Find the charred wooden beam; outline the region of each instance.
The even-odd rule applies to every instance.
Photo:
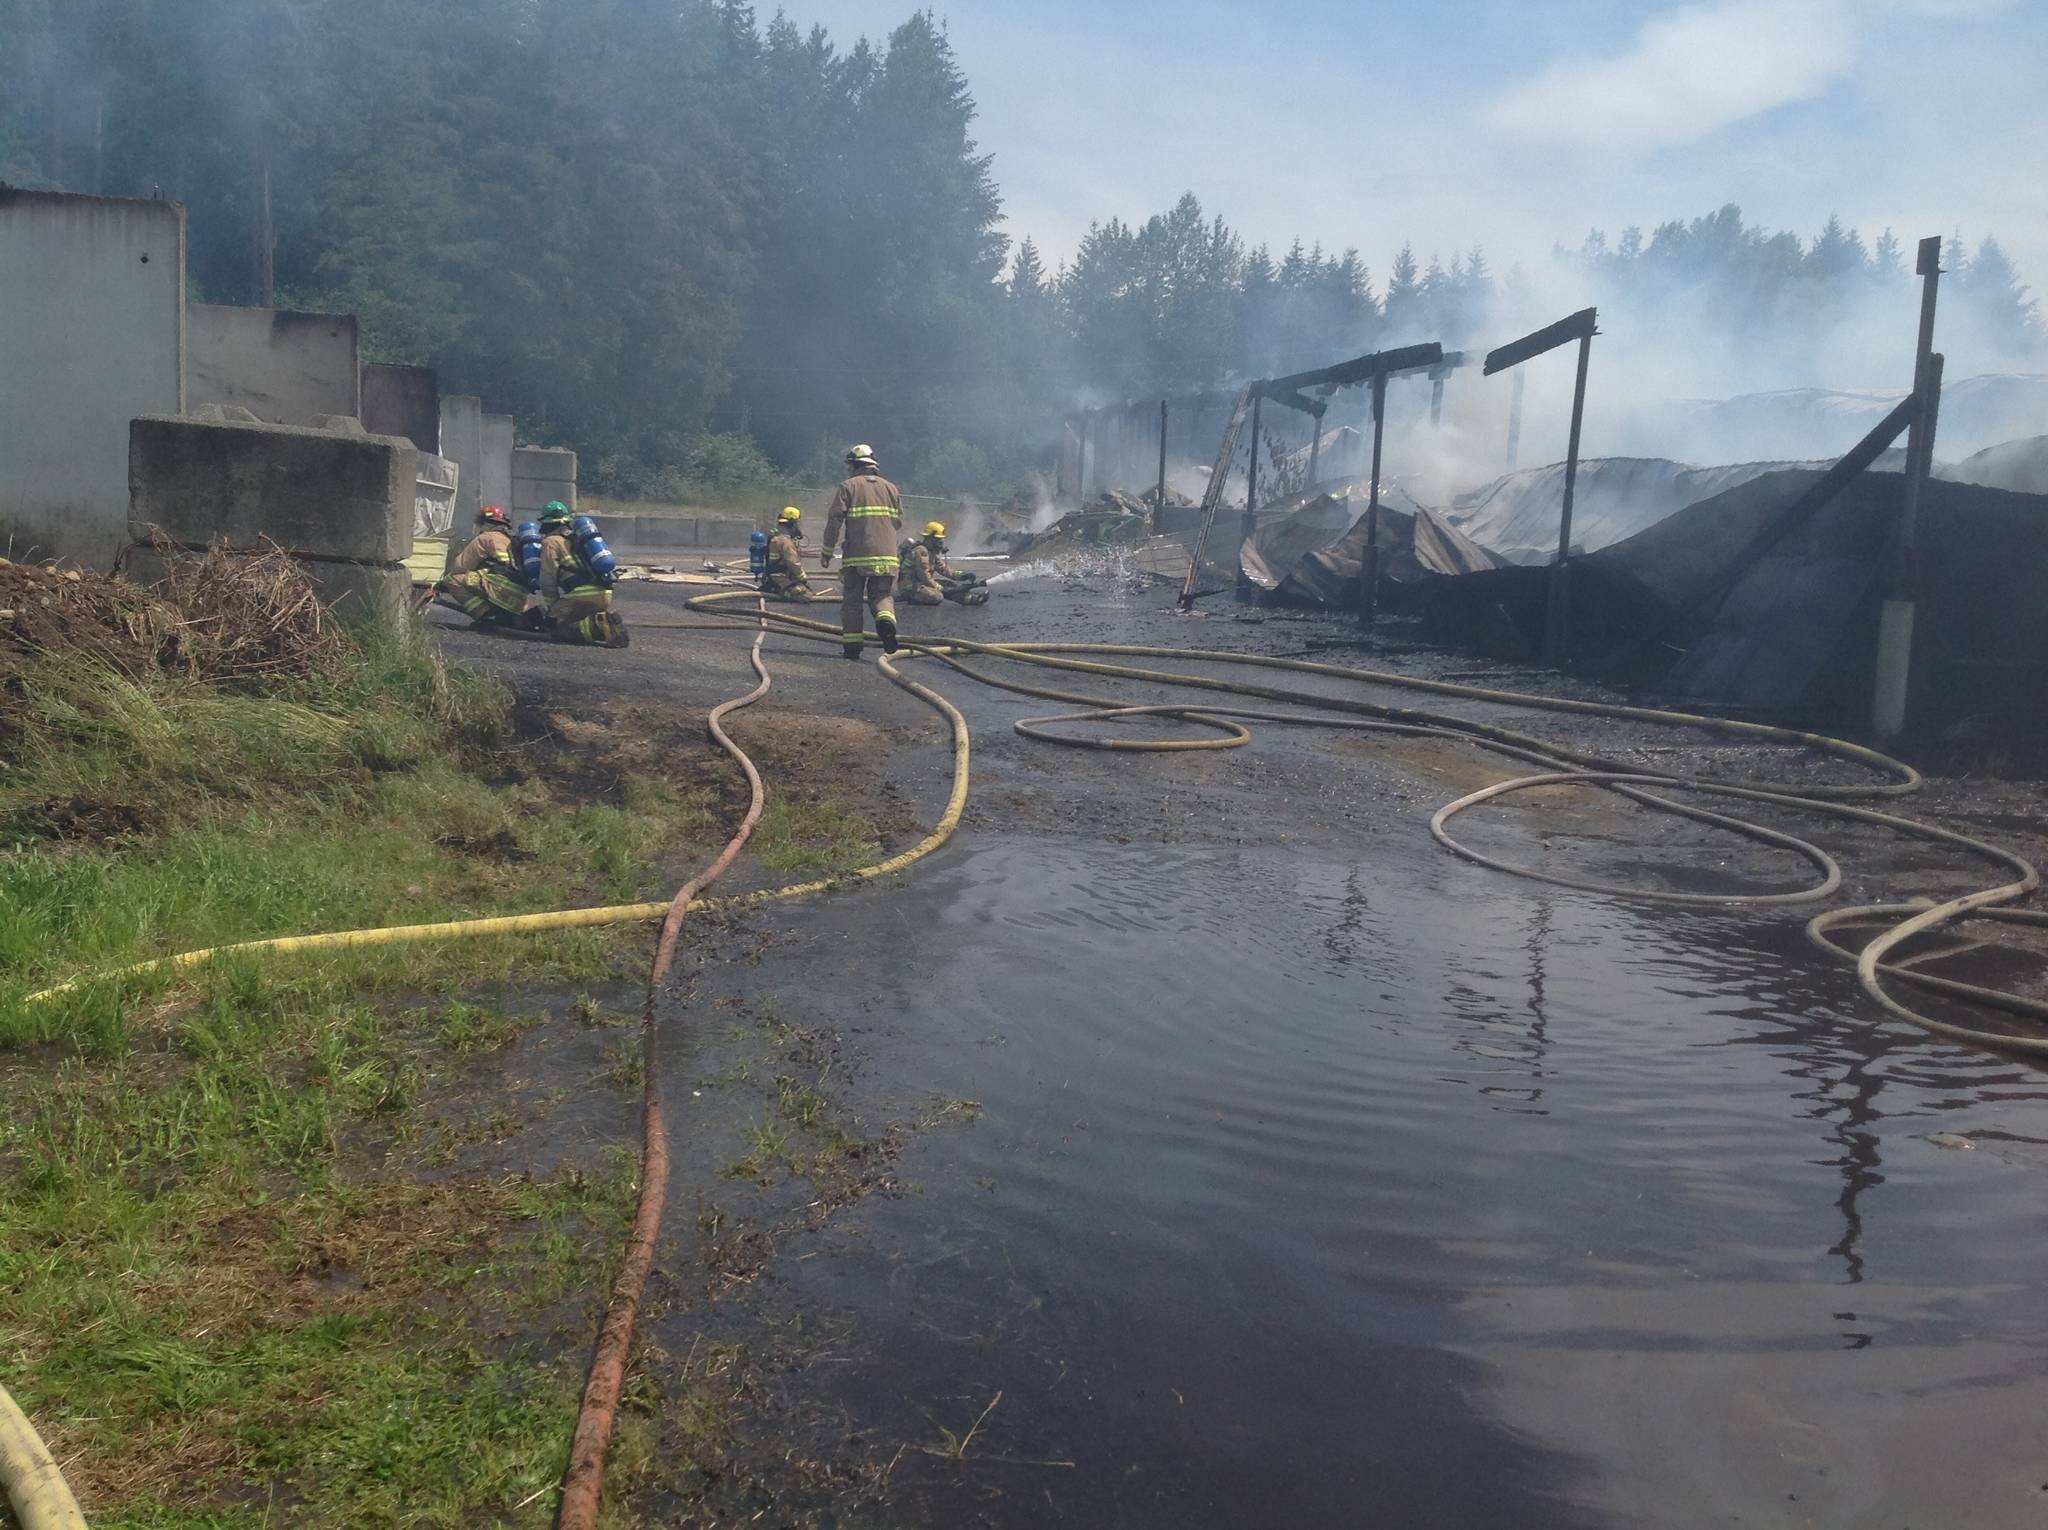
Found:
[[[1440,343],[1430,342],[1365,355],[1327,367],[1267,380],[1255,386],[1268,397],[1297,392],[1305,388],[1338,388],[1364,382],[1378,375],[1390,376],[1435,366],[1443,362],[1445,355]]]
[[[1487,353],[1482,375],[1491,376],[1574,340],[1587,339],[1597,333],[1597,307],[1579,311]]]

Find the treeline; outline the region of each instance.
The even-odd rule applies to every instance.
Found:
[[[1888,227],[1871,242],[1832,215],[1812,241],[1744,222],[1739,207],[1729,205],[1708,216],[1660,224],[1646,237],[1639,227],[1629,227],[1612,243],[1596,229],[1576,251],[1557,250],[1558,261],[1583,273],[1601,296],[1647,316],[1681,307],[1712,318],[1717,326],[1737,336],[1822,334],[1870,298],[1894,297],[1912,277],[1913,254]],[[2040,362],[2047,339],[2038,308],[1996,237],[1986,236],[1972,250],[1957,231],[1946,242],[1941,262],[1943,314],[1965,335],[1973,366]]]
[[[1477,249],[1422,261],[1406,244],[1382,276],[1351,250],[1252,245],[1190,196],[1144,222],[1094,225],[1069,261],[1049,266],[1029,238],[1010,248],[991,160],[973,142],[974,101],[940,22],[920,11],[878,43],[842,41],[728,0],[0,0],[0,178],[15,184],[175,198],[189,205],[191,288],[205,300],[354,310],[375,358],[436,364],[446,391],[479,392],[536,438],[574,444],[606,487],[645,494],[832,473],[847,438],[873,440],[892,469],[922,490],[1005,490],[1046,461],[1066,406],[1206,388],[1414,339],[1484,344],[1524,317],[1549,318],[1520,272],[1498,276]],[[1868,244],[1834,220],[1811,241],[1749,225],[1732,209],[1560,253],[1554,276],[1645,314],[1683,299],[1724,309],[1733,324],[1809,325],[1909,276],[1889,233]],[[1950,253],[1950,292],[2020,356],[2039,351],[2039,318],[1995,239]]]

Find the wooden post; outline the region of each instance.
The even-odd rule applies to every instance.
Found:
[[[1507,438],[1505,467],[1507,472],[1512,472],[1517,468],[1526,376],[1518,368],[1512,376],[1511,403]]]
[[[1249,542],[1255,529],[1259,456],[1261,445],[1261,415],[1262,395],[1255,394],[1252,403],[1250,451],[1248,466],[1247,501],[1242,521],[1242,539]]]
[[[1306,480],[1303,489],[1311,488],[1316,481],[1320,442],[1322,415],[1311,415],[1311,442]]]
[[[1570,534],[1592,334],[1588,333],[1580,337],[1576,380],[1571,418],[1560,521],[1559,548],[1549,581],[1545,645],[1545,659],[1553,666],[1562,667],[1567,660],[1569,641]]]
[[[1445,384],[1443,376],[1432,375],[1430,418],[1431,427],[1440,427]]]
[[[1387,374],[1383,367],[1374,370],[1371,387],[1373,435],[1365,545],[1362,550],[1358,606],[1361,623],[1370,627],[1376,622],[1377,597],[1380,569],[1379,538],[1379,499]]]
[[[1909,428],[1901,508],[1886,549],[1883,599],[1880,610],[1872,720],[1873,731],[1882,739],[1896,738],[1905,728],[1917,590],[1917,526],[1919,506],[1931,467],[1943,359],[1932,351],[1938,289],[1941,242],[1939,236],[1920,240],[1915,270],[1923,281],[1914,373],[1914,392],[1921,406]]]
[[[1158,465],[1155,500],[1152,522],[1152,530],[1155,535],[1162,531],[1167,485],[1167,464],[1169,409],[1168,402],[1162,398],[1159,408],[1159,419]]]
[[[1077,441],[1076,504],[1085,504],[1087,477],[1087,457],[1088,439],[1093,412],[1085,411],[1080,415],[1079,431]]]

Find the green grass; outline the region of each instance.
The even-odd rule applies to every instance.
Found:
[[[493,1313],[517,1313],[577,1291],[596,1292],[634,1198],[630,1154],[600,1175],[424,1181],[399,1171],[348,1172],[345,1139],[368,1128],[408,1141],[425,1048],[471,1049],[511,1023],[461,1001],[393,1015],[349,998],[343,985],[278,981],[247,968],[216,971],[148,1046],[101,1062],[77,1056],[47,1071],[33,1091],[10,1090],[0,1122],[0,1161],[11,1169],[0,1207],[0,1334],[10,1389],[48,1428],[101,1526],[471,1524],[487,1514],[542,1525],[552,1499],[512,1514],[513,1504],[554,1482],[578,1391],[580,1345],[489,1342]]]
[[[770,798],[748,847],[750,852],[767,870],[782,875],[834,875],[854,869],[876,858],[881,843],[875,822],[840,797],[829,793],[808,800],[785,795]]]
[[[593,1317],[634,1198],[631,1160],[528,1179],[441,1170],[468,1129],[421,1112],[435,1077],[512,1041],[534,1019],[463,995],[475,983],[594,985],[617,976],[640,927],[370,948],[275,960],[222,959],[183,975],[94,982],[56,1002],[26,1004],[34,988],[179,950],[270,935],[617,901],[661,891],[663,853],[705,839],[720,817],[713,789],[639,780],[606,802],[568,800],[552,774],[507,751],[510,696],[417,653],[361,651],[327,674],[257,694],[44,662],[0,717],[8,768],[0,774],[0,1377],[44,1429],[97,1527],[548,1523]],[[56,831],[52,803],[127,804],[120,838]],[[622,1489],[648,1461],[643,1431],[628,1423],[611,1478]],[[485,1099],[483,1140],[518,1123]],[[576,1024],[613,1023],[587,996],[570,1007]]]

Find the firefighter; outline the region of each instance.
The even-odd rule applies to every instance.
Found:
[[[477,624],[489,626],[521,623],[532,593],[522,578],[514,555],[511,519],[502,507],[493,504],[481,506],[476,519],[477,531],[451,562],[449,570],[435,586],[434,600],[472,618]]]
[[[899,551],[899,598],[910,605],[935,606],[941,604],[946,597],[945,582],[950,578],[951,570],[944,557],[944,525],[936,520],[926,523],[922,539],[906,540]]]
[[[849,449],[845,457],[848,475],[834,494],[827,520],[820,566],[829,569],[834,550],[844,534],[845,550],[841,579],[843,657],[857,662],[863,655],[865,612],[872,609],[876,631],[885,652],[893,654],[898,648],[893,592],[898,568],[897,540],[901,531],[901,496],[897,486],[881,475],[871,447],[862,443]]]
[[[810,588],[800,558],[798,543],[802,540],[801,512],[796,506],[785,506],[780,513],[776,530],[768,542],[766,570],[761,577],[761,593],[789,600],[806,600],[810,598]]]
[[[547,629],[556,640],[625,648],[629,639],[622,616],[613,609],[611,590],[600,578],[576,532],[572,515],[561,501],[550,501],[541,515],[540,528],[542,533],[540,594],[547,602]]]
[[[900,552],[900,598],[911,605],[932,606],[951,600],[964,605],[985,604],[989,595],[985,585],[976,575],[956,573],[946,558],[944,523],[934,520],[927,523],[921,539],[905,542]]]

